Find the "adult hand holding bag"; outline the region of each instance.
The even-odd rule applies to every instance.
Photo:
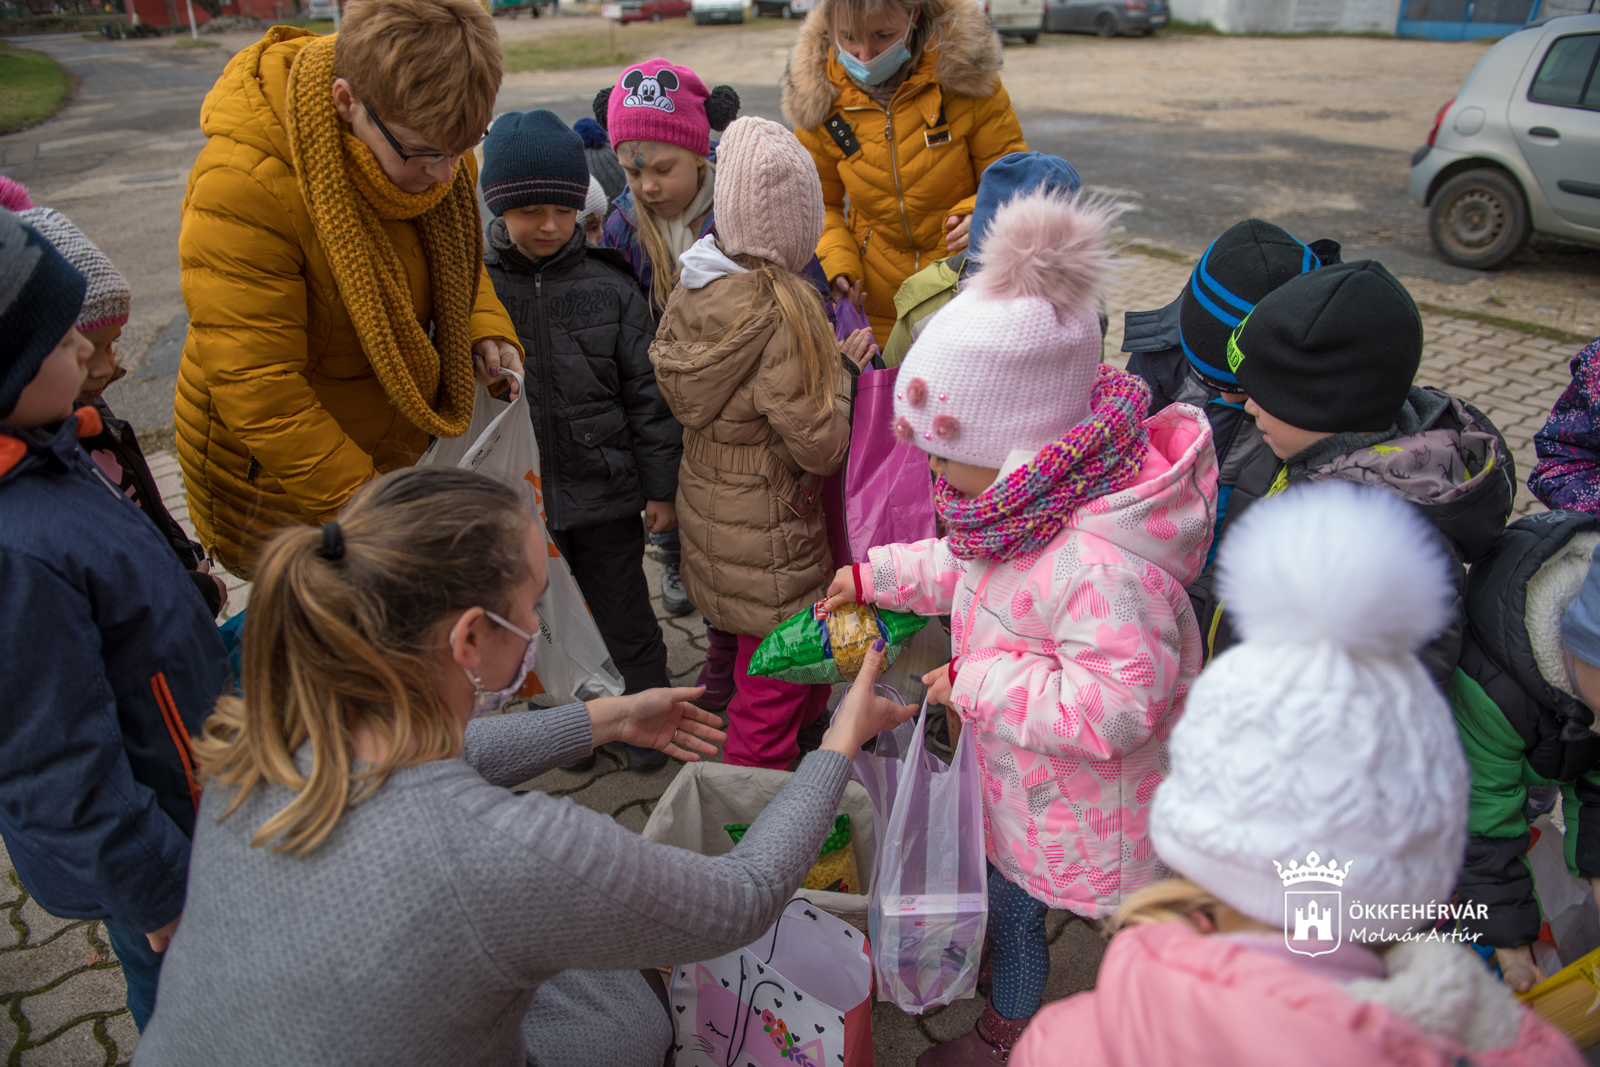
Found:
[[[545,536],[549,556],[547,587],[537,606],[542,638],[536,669],[528,675],[517,695],[548,708],[623,693],[624,683],[612,661],[576,581],[545,529],[539,450],[529,413],[526,387],[510,402],[495,398],[479,382],[469,429],[458,438],[435,438],[416,466],[455,466],[496,478],[516,490]],[[522,375],[506,369],[501,376],[514,377],[522,387]]]

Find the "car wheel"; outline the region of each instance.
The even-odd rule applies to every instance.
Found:
[[[1430,236],[1442,257],[1451,264],[1472,269],[1488,270],[1502,264],[1520,249],[1528,237],[1529,223],[1525,200],[1515,181],[1502,170],[1487,167],[1463,172],[1446,181],[1435,196],[1429,215]]]
[[[785,20],[792,20],[794,16],[792,5],[786,2],[782,6],[780,10],[780,17]]]
[[[1039,34],[1036,32],[1021,35],[1021,39],[1027,44],[1032,45],[1037,43]]]
[[[660,12],[656,12],[651,15],[650,21],[653,23],[658,23],[662,21],[662,16]]]
[[[1118,30],[1117,22],[1114,16],[1108,12],[1104,12],[1095,19],[1095,30],[1099,37],[1108,39],[1117,36]]]

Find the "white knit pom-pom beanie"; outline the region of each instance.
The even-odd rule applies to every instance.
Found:
[[[1348,868],[1341,887],[1343,906],[1448,903],[1463,861],[1468,813],[1469,772],[1450,707],[1415,653],[1450,622],[1455,595],[1450,561],[1430,524],[1411,506],[1383,490],[1324,482],[1255,503],[1230,532],[1219,555],[1219,589],[1245,638],[1202,672],[1169,739],[1171,771],[1154,797],[1149,833],[1163,862],[1252,919],[1275,925],[1284,922],[1286,889],[1330,889],[1325,882],[1286,884],[1277,867],[1303,866]],[[1402,918],[1397,909],[1386,917],[1344,918],[1345,927],[1392,935],[1432,924],[1422,918]]]
[[[1090,414],[1090,398],[1101,356],[1102,341],[1096,304],[1111,257],[1107,244],[1112,222],[1122,210],[1112,203],[1084,199],[1060,189],[1041,189],[1014,197],[995,212],[975,261],[976,273],[959,294],[930,318],[900,367],[895,385],[895,435],[934,455],[975,466],[1002,469],[1012,451],[1035,452],[1058,440]]]

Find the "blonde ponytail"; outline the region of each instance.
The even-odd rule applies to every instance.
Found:
[[[508,593],[530,577],[525,542],[530,517],[512,489],[481,475],[453,469],[412,468],[384,475],[361,489],[338,520],[342,555],[325,552],[323,531],[310,527],[289,527],[273,535],[261,555],[244,632],[242,696],[222,698],[195,745],[202,778],[237,788],[224,819],[263,781],[282,785],[297,795],[262,825],[251,839],[254,846],[305,855],[326,839],[347,807],[375,791],[395,770],[451,756],[460,744],[460,722],[437,691],[438,633],[454,616],[474,606],[509,614]],[[387,743],[383,762],[359,772],[354,771],[351,727],[359,722]],[[310,742],[310,773],[302,776],[294,761],[295,752]]]

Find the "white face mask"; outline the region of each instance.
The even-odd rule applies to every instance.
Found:
[[[496,624],[527,641],[527,645],[520,668],[514,675],[509,686],[501,690],[485,691],[481,679],[471,672],[463,669],[474,686],[475,694],[471,717],[475,718],[500,711],[522,685],[528,674],[533,670],[540,634],[526,632],[502,617],[485,609],[483,614]]]

